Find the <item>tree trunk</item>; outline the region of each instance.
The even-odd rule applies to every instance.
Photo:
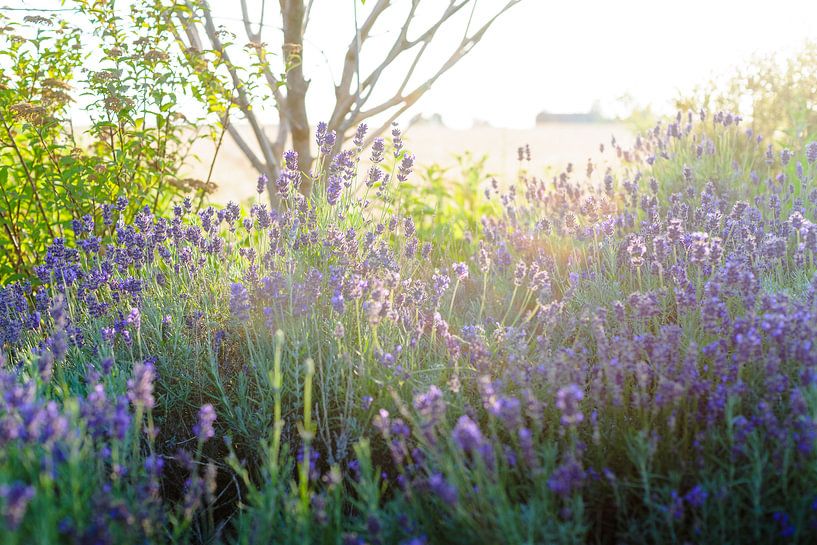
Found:
[[[305,11],[305,4],[303,0],[280,0],[283,21],[284,43],[282,48],[285,61],[288,67],[286,81],[286,103],[284,107],[289,126],[293,149],[298,153],[300,170],[308,175],[312,166],[313,160],[311,149],[311,141],[310,128],[306,111],[305,97],[310,83],[305,80],[303,69],[303,30]],[[303,178],[300,190],[305,196],[311,192],[311,181],[308,176]]]

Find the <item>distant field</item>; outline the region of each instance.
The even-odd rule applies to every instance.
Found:
[[[527,129],[511,129],[482,127],[460,130],[428,125],[418,125],[408,128],[405,135],[407,146],[416,156],[419,164],[439,163],[445,165],[454,163],[454,155],[470,150],[475,156],[488,155],[487,168],[501,179],[510,179],[517,170],[517,147],[527,144],[531,147],[531,172],[544,173],[548,166],[560,168],[570,161],[582,169],[589,157],[596,161],[615,158],[609,145],[612,134],[623,144],[629,144],[632,138],[632,131],[622,124],[549,124]],[[229,137],[225,137],[223,145],[215,164],[212,179],[220,186],[214,197],[215,202],[225,203],[230,200],[241,201],[253,195],[257,173]],[[192,176],[202,179],[206,178],[214,145],[209,142],[200,142],[195,149],[196,155],[206,159],[195,165]],[[602,156],[599,152],[599,143],[605,143],[606,151]]]

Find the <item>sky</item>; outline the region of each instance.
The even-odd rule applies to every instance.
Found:
[[[522,128],[533,126],[535,114],[543,110],[562,113],[586,111],[598,100],[606,114],[616,115],[625,111],[620,97],[628,95],[635,104],[667,111],[676,95],[746,62],[752,55],[795,51],[808,37],[817,38],[817,0],[738,1],[728,0],[686,0],[681,3],[657,0],[569,0],[523,0],[496,21],[480,43],[430,89],[407,116],[440,113],[447,125],[464,129],[478,119],[499,127]],[[327,118],[333,101],[333,83],[339,76],[343,54],[355,31],[355,10],[360,24],[376,0],[314,0],[313,16],[305,38],[304,68],[311,81],[310,119]],[[430,64],[424,64],[413,82],[419,81],[442,60],[464,33],[470,16],[473,29],[504,4],[506,0],[477,0],[473,15],[467,9],[449,22],[427,53]],[[395,0],[362,49],[361,69],[364,74],[379,62],[401,26],[401,19],[411,0]],[[238,0],[210,0],[217,21],[239,34],[242,30]],[[410,28],[409,37],[435,19],[447,0],[424,0],[415,26]],[[401,81],[407,66],[405,60],[395,63],[378,84],[383,98]],[[276,47],[277,1],[269,0],[265,20],[264,41]],[[60,0],[0,0],[0,7],[62,7]],[[260,0],[251,1],[255,21],[260,19]]]
[[[566,112],[587,111],[597,99],[608,113],[619,113],[621,96],[629,94],[637,104],[666,109],[678,94],[746,62],[754,54],[793,51],[809,37],[817,39],[817,0],[740,0],[685,0],[681,2],[660,0],[524,0],[501,17],[474,50],[431,89],[417,107],[422,113],[441,113],[447,125],[468,126],[475,118],[499,126],[520,128],[532,125],[538,111]],[[316,19],[317,37],[337,33],[337,21],[343,21],[340,12],[328,19]],[[504,0],[478,0],[476,19],[504,4]],[[466,21],[451,22],[458,36]],[[350,1],[339,1],[334,9],[347,8]]]

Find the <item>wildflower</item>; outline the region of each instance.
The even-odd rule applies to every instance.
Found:
[[[336,175],[332,175],[328,178],[326,189],[327,201],[330,206],[336,205],[343,189],[343,181],[341,177]]]
[[[456,505],[457,501],[457,492],[456,488],[447,482],[441,473],[433,473],[428,479],[428,485],[430,490],[439,497],[442,501],[450,506]]]
[[[806,145],[806,156],[808,164],[813,164],[817,159],[817,141],[813,141]]]
[[[487,465],[492,465],[493,459],[493,453],[491,445],[485,439],[478,425],[466,415],[462,415],[458,420],[452,432],[452,437],[455,443],[464,453],[474,455],[480,455]]]
[[[572,384],[563,387],[557,392],[556,399],[556,406],[562,414],[561,419],[562,424],[566,426],[573,426],[582,422],[584,417],[580,407],[580,403],[585,395],[583,391],[577,384]]]
[[[456,276],[459,281],[463,281],[467,279],[469,275],[469,270],[467,265],[463,262],[459,262],[452,265],[452,270]]]
[[[233,316],[242,322],[248,321],[250,317],[250,306],[249,295],[245,286],[241,283],[231,283],[230,306],[230,311]]]
[[[370,160],[374,163],[378,163],[382,162],[385,149],[384,139],[379,137],[374,139],[371,149],[372,153]]]
[[[365,123],[361,123],[357,128],[353,140],[353,144],[358,148],[362,148],[364,142],[365,136],[368,130],[368,125]]]
[[[24,517],[29,503],[35,494],[35,489],[19,481],[16,481],[9,485],[4,485],[0,486],[0,497],[3,501],[2,511],[6,526],[12,531],[16,530],[22,521]]]
[[[140,406],[149,409],[154,407],[153,386],[155,375],[154,364],[150,361],[135,363],[133,373],[133,378],[129,379],[127,383],[128,389],[128,399],[136,406]]]
[[[569,497],[580,488],[583,484],[586,474],[581,465],[576,459],[571,457],[556,468],[547,483],[550,490],[563,498]]]
[[[290,171],[294,172],[299,170],[298,166],[298,153],[294,150],[288,150],[283,154],[286,169]]]
[[[403,147],[402,134],[397,123],[396,122],[392,124],[392,139],[394,151],[394,157],[398,158]]]
[[[211,404],[205,404],[200,408],[198,421],[193,430],[200,442],[204,442],[215,435],[215,431],[213,425],[216,419],[216,412]]]
[[[684,499],[692,508],[698,508],[702,507],[708,498],[708,494],[706,490],[700,485],[696,485],[685,494]]]
[[[265,190],[267,186],[268,182],[268,177],[263,173],[257,178],[257,185],[256,190],[257,194],[262,195]]]
[[[414,155],[406,153],[400,163],[398,169],[397,179],[402,182],[407,181],[413,167],[415,159]]]
[[[631,266],[635,268],[639,268],[643,265],[645,260],[644,257],[646,253],[646,246],[642,237],[638,236],[633,236],[630,240],[627,247],[627,254],[628,252]]]
[[[435,425],[441,420],[445,413],[446,407],[442,392],[437,386],[431,385],[425,393],[419,394],[414,397],[414,407],[418,412],[426,425],[430,427]]]

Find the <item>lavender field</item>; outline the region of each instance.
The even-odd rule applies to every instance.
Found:
[[[213,204],[207,182],[179,179],[171,160],[184,162],[182,117],[153,112],[155,127],[136,123],[127,84],[114,93],[115,77],[148,84],[154,76],[123,51],[105,54],[123,67],[118,75],[100,71],[88,81],[102,96],[93,147],[81,148],[65,141],[68,68],[82,65],[68,28],[37,14],[30,37],[6,40],[10,83],[0,85],[3,125],[0,287],[0,543],[404,544],[675,543],[816,543],[817,527],[817,129],[806,106],[783,118],[758,101],[753,120],[729,108],[682,109],[624,142],[590,143],[584,160],[544,176],[523,141],[518,148],[515,175],[492,179],[477,160],[452,173],[415,157],[398,122],[381,131],[363,121],[346,132],[330,121],[317,124],[300,152],[287,146],[273,169],[238,182],[256,191],[241,203]],[[182,39],[168,30],[163,3],[144,3],[142,16],[155,22],[156,41]],[[108,8],[80,2],[80,12],[109,29]],[[49,65],[50,82],[27,63],[38,58]],[[185,79],[144,102],[168,100]],[[179,67],[150,48],[157,67]],[[49,47],[47,56],[25,47],[32,43]],[[5,35],[30,27],[10,21]],[[297,90],[297,73],[286,84]]]

